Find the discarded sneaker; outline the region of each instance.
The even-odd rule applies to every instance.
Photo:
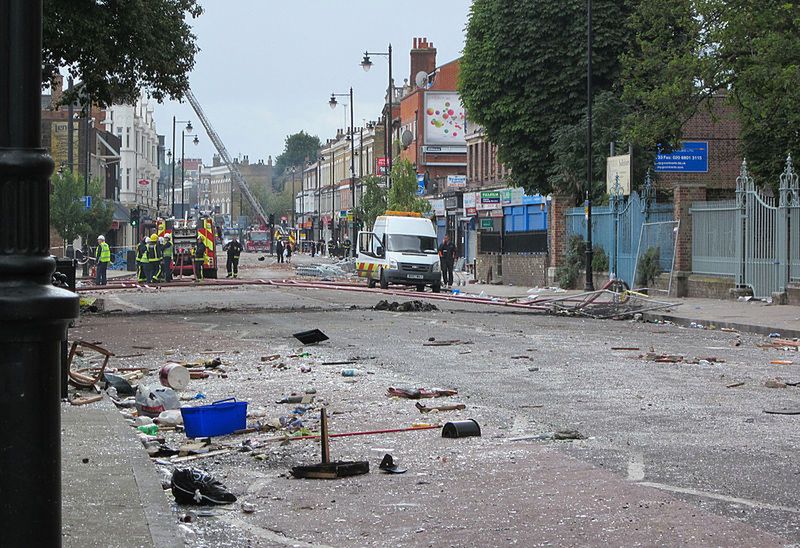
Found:
[[[171,480],[171,490],[178,504],[219,505],[234,503],[238,499],[223,484],[203,470],[192,468],[178,469],[173,472]]]

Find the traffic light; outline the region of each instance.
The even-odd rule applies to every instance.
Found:
[[[135,227],[139,224],[140,220],[140,211],[137,207],[136,209],[131,209],[130,212],[130,222],[131,226]]]
[[[274,214],[269,214],[269,223],[270,227],[272,227],[274,226],[275,216]]]

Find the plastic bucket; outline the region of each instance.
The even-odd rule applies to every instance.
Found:
[[[190,438],[219,436],[229,434],[246,428],[247,402],[236,401],[235,397],[215,402],[210,405],[194,407],[181,407],[181,413],[183,417],[186,436]]]
[[[480,427],[474,419],[470,419],[463,421],[459,421],[447,422],[442,429],[442,437],[447,438],[456,438],[474,436],[481,436],[481,432]]]
[[[186,368],[179,364],[175,363],[168,363],[162,367],[159,374],[160,382],[163,386],[175,389],[176,390],[183,390],[188,386],[190,379],[190,373]]]

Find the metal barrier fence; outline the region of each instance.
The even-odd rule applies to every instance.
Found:
[[[634,278],[642,226],[646,223],[672,221],[674,217],[672,204],[656,204],[655,193],[652,181],[648,172],[641,195],[634,191],[627,199],[623,196],[617,182],[616,191],[612,193],[609,205],[593,207],[592,214],[592,237],[594,246],[602,248],[609,257],[609,270],[618,278],[633,286],[635,282]],[[586,238],[586,221],[584,207],[569,209],[566,214],[566,224],[567,238],[576,235]],[[669,264],[664,262],[665,270],[671,270]]]
[[[773,292],[783,291],[790,282],[800,282],[800,188],[790,155],[780,181],[777,199],[757,189],[744,160],[736,184],[736,200],[721,202],[695,202],[690,210],[693,222],[692,267],[694,272],[734,277],[738,287],[751,287],[756,298],[769,298]]]

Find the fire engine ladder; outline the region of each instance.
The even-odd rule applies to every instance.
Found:
[[[235,163],[233,163],[229,154],[219,136],[213,128],[204,113],[198,101],[190,89],[186,91],[187,99],[193,108],[218,152],[222,160],[230,170],[232,178],[245,196],[249,204],[260,218],[263,225],[268,225],[268,218],[260,204],[252,193],[250,189]]]

